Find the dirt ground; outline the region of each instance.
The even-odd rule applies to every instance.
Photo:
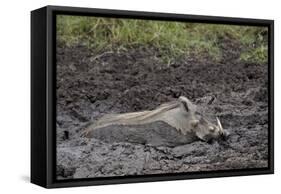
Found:
[[[121,50],[114,52],[106,52],[99,55],[83,46],[68,47],[59,45],[57,49],[57,178],[62,179],[96,177],[102,177],[185,172],[268,167],[268,115],[267,64],[247,64],[239,61],[239,48],[231,43],[225,43],[223,51],[223,60],[216,62],[207,57],[198,57],[194,56],[182,57],[168,64],[163,62],[157,49],[141,47],[129,50]],[[223,127],[231,133],[227,141],[215,141],[211,143],[196,141],[191,143],[171,146],[158,146],[142,143],[134,143],[115,141],[106,141],[101,138],[91,139],[81,137],[82,129],[102,115],[109,113],[118,113],[153,109],[162,103],[170,101],[183,95],[199,106],[205,107],[214,115],[220,117]],[[153,123],[151,127],[166,128],[162,123]]]

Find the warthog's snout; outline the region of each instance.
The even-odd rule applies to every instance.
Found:
[[[199,125],[197,131],[197,135],[200,139],[209,143],[212,143],[214,139],[223,140],[227,140],[229,134],[230,133],[223,129],[222,125],[219,118],[217,116],[216,119],[217,123],[215,124],[214,124],[210,122],[206,119],[205,118],[201,118],[201,122],[199,123],[202,125]]]
[[[225,131],[221,133],[220,132],[218,136],[214,136],[210,134],[211,135],[206,135],[204,139],[204,141],[206,141],[208,143],[212,143],[215,141],[213,140],[218,140],[227,141],[227,140],[229,136],[229,132]]]
[[[221,135],[221,139],[225,141],[229,138],[230,133],[227,131],[225,129]]]

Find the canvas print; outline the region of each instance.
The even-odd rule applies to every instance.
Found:
[[[56,20],[56,176],[58,180],[164,174],[264,168],[268,166],[268,27],[255,26],[168,21],[105,17],[61,15],[57,14]]]

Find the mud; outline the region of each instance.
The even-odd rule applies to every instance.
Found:
[[[129,50],[117,50],[113,52],[96,53],[83,46],[68,47],[59,45],[57,49],[57,175],[58,179],[136,175],[201,171],[207,171],[231,169],[258,168],[268,167],[268,115],[267,64],[247,64],[239,61],[236,45],[226,43],[223,55],[224,59],[217,63],[206,57],[200,57],[192,56],[179,58],[168,64],[163,62],[157,49],[153,48],[141,47]],[[223,126],[230,134],[226,141],[219,140],[208,143],[197,140],[187,143],[183,140],[180,144],[173,144],[176,140],[180,142],[180,136],[164,123],[159,122],[134,128],[129,126],[122,128],[134,134],[133,130],[144,131],[150,129],[171,133],[169,141],[164,144],[157,144],[157,137],[154,144],[147,144],[145,138],[134,136],[135,142],[118,139],[121,130],[118,126],[113,126],[105,132],[101,131],[98,139],[81,138],[82,129],[103,115],[109,113],[119,113],[153,109],[162,103],[173,100],[181,95],[186,96],[196,104],[206,109],[206,114],[218,116]]]

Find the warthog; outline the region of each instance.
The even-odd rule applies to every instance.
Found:
[[[175,145],[189,143],[199,138],[201,140],[208,142],[214,139],[224,138],[227,134],[223,128],[219,119],[216,116],[216,124],[211,123],[205,116],[200,114],[197,109],[197,106],[185,97],[181,96],[177,100],[163,104],[153,110],[137,112],[117,114],[109,114],[102,117],[98,120],[85,128],[83,135],[84,137],[95,138],[110,142],[117,141],[140,143],[145,143],[155,145]]]

